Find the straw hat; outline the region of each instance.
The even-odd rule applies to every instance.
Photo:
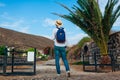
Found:
[[[60,27],[62,25],[62,21],[60,20],[56,20],[55,23],[55,25]]]

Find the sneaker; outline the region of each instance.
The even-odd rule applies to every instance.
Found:
[[[67,77],[70,77],[70,71],[67,71]]]
[[[61,75],[59,74],[58,73],[54,79],[55,80],[59,80],[59,79]]]
[[[58,78],[60,75],[61,74],[57,74]]]

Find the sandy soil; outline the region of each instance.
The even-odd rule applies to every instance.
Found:
[[[120,71],[112,72],[111,71],[107,72],[103,72],[99,73],[95,72],[85,72],[82,70],[82,66],[78,65],[70,65],[71,71],[71,76],[70,78],[66,77],[66,73],[63,65],[61,65],[61,76],[58,77],[56,74],[56,70],[54,65],[46,65],[42,64],[45,62],[38,62],[37,65],[37,71],[36,75],[28,75],[30,76],[26,75],[16,75],[6,76],[0,75],[0,80],[120,80]]]

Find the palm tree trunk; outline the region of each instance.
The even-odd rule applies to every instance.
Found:
[[[102,29],[101,31],[100,35],[101,33],[101,38],[96,40],[97,41],[95,41],[100,49],[101,58],[101,62],[99,63],[104,64],[110,64],[110,60],[111,61],[109,54],[108,56],[108,47],[107,43],[105,39],[105,36],[103,34]],[[101,46],[101,44],[102,44],[102,45]]]

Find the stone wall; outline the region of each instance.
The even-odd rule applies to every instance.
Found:
[[[120,64],[120,31],[115,33],[114,33],[110,35],[108,45],[109,52],[113,51],[112,52],[112,54],[113,54],[116,61],[116,63]]]
[[[109,36],[108,47],[108,52],[109,54],[113,54],[115,59],[117,62],[118,63],[120,64],[120,31],[115,33],[114,33]],[[89,49],[89,61],[94,62],[93,60],[94,58],[93,59],[94,54],[95,52],[97,56],[97,60],[99,64],[100,56],[100,50],[94,42],[92,42],[88,45]]]
[[[120,53],[120,32],[116,32],[116,33],[111,34],[109,38],[108,45],[108,50],[115,50],[117,53]],[[89,48],[92,52],[94,49],[98,49],[99,51],[99,49],[95,43],[93,42],[91,42],[90,46],[89,44]],[[109,52],[111,51],[107,51]]]

